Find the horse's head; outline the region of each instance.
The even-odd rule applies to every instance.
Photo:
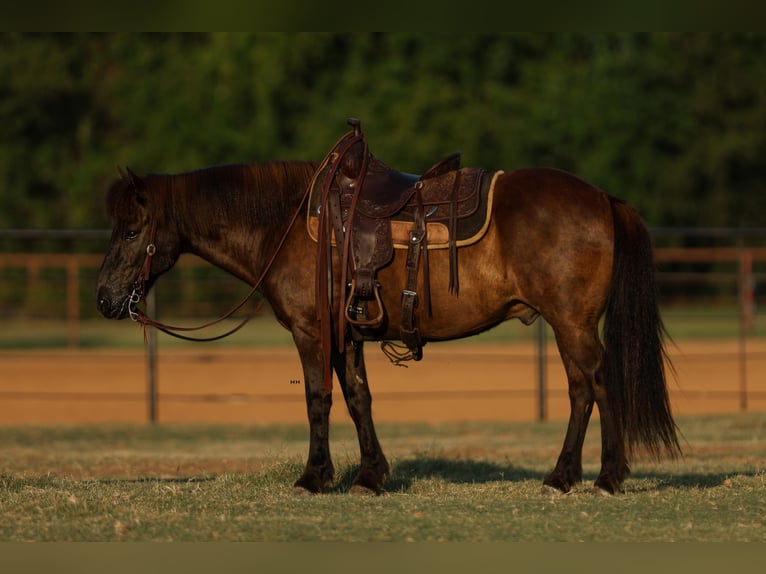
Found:
[[[163,196],[167,195],[167,176],[148,176],[141,179],[128,169],[111,187],[107,196],[107,208],[112,221],[113,229],[109,249],[102,264],[97,284],[97,306],[106,318],[122,319],[128,316],[138,302],[161,274],[170,269],[177,260],[180,253],[179,239],[174,222],[164,215]]]

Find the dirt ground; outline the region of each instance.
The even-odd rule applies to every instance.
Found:
[[[536,351],[531,343],[498,346],[450,343],[427,345],[423,361],[404,368],[393,366],[375,345],[366,345],[368,374],[373,394],[373,411],[376,422],[442,422],[471,420],[532,421],[539,417]],[[303,377],[296,350],[289,348],[242,348],[226,349],[193,345],[188,348],[160,350],[157,374],[159,400],[157,410],[160,423],[192,422],[262,424],[306,422]],[[87,350],[58,351],[7,351],[0,353],[0,425],[100,423],[139,423],[148,420],[147,367],[143,351]],[[680,342],[670,352],[678,375],[669,387],[675,414],[738,413],[742,407],[740,390],[744,379],[748,393],[747,411],[766,411],[766,341],[747,340],[748,361],[743,368],[738,359],[739,341]],[[548,352],[546,419],[565,420],[569,414],[565,377],[554,345]],[[336,384],[333,422],[350,421]]]

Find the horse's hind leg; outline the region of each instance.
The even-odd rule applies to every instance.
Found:
[[[352,484],[351,492],[358,494],[376,493],[380,491],[384,480],[389,471],[389,466],[380,446],[375,430],[371,413],[371,394],[368,386],[363,351],[361,344],[357,350],[349,343],[344,354],[335,356],[334,364],[349,412],[356,427],[360,450],[360,469]]]
[[[553,490],[565,493],[582,480],[582,449],[595,398],[594,387],[596,372],[600,364],[601,346],[598,337],[577,328],[555,329],[557,343],[567,376],[570,405],[570,418],[562,449],[554,469],[544,481],[544,490]]]
[[[618,427],[604,384],[603,359],[604,352],[595,327],[591,331],[575,328],[556,330],[557,341],[568,378],[571,411],[568,429],[562,450],[554,470],[544,481],[544,486],[567,493],[575,483],[582,481],[582,449],[588,424],[594,403],[598,405],[601,424],[602,449],[600,473],[595,483],[595,491],[610,494],[616,494],[629,471],[626,459],[622,429]]]
[[[624,434],[613,409],[620,407],[613,405],[615,398],[607,395],[603,379],[604,375],[603,369],[601,367],[597,374],[595,389],[595,396],[600,415],[602,443],[601,469],[593,487],[596,493],[613,494],[619,493],[623,482],[630,472],[626,456]]]

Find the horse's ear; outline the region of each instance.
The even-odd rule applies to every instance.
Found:
[[[143,187],[143,183],[140,177],[135,174],[129,167],[126,167],[126,176],[130,183],[133,188],[137,190]]]
[[[130,168],[126,166],[125,170],[127,174],[124,176],[128,181],[135,194],[135,197],[139,205],[146,206],[148,199],[146,192],[146,187],[143,180],[133,172]]]

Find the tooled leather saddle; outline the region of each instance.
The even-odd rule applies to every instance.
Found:
[[[334,297],[339,297],[340,311],[337,324],[338,349],[343,349],[346,334],[349,329],[353,339],[373,338],[374,331],[383,324],[386,314],[381,298],[377,272],[391,262],[395,249],[407,249],[407,278],[402,290],[401,339],[410,351],[406,359],[421,360],[423,345],[415,318],[418,301],[417,284],[421,258],[424,278],[423,300],[427,311],[431,315],[428,249],[450,249],[450,291],[457,294],[459,287],[457,259],[459,246],[476,242],[487,229],[490,181],[485,170],[477,168],[460,168],[460,152],[451,154],[420,175],[405,173],[392,169],[371,154],[359,121],[352,117],[347,121],[353,129],[340,138],[317,169],[311,183],[307,220],[309,233],[317,243],[316,301],[326,346],[331,336],[331,310]],[[340,263],[342,288],[335,295],[332,283],[332,250],[334,246]]]

